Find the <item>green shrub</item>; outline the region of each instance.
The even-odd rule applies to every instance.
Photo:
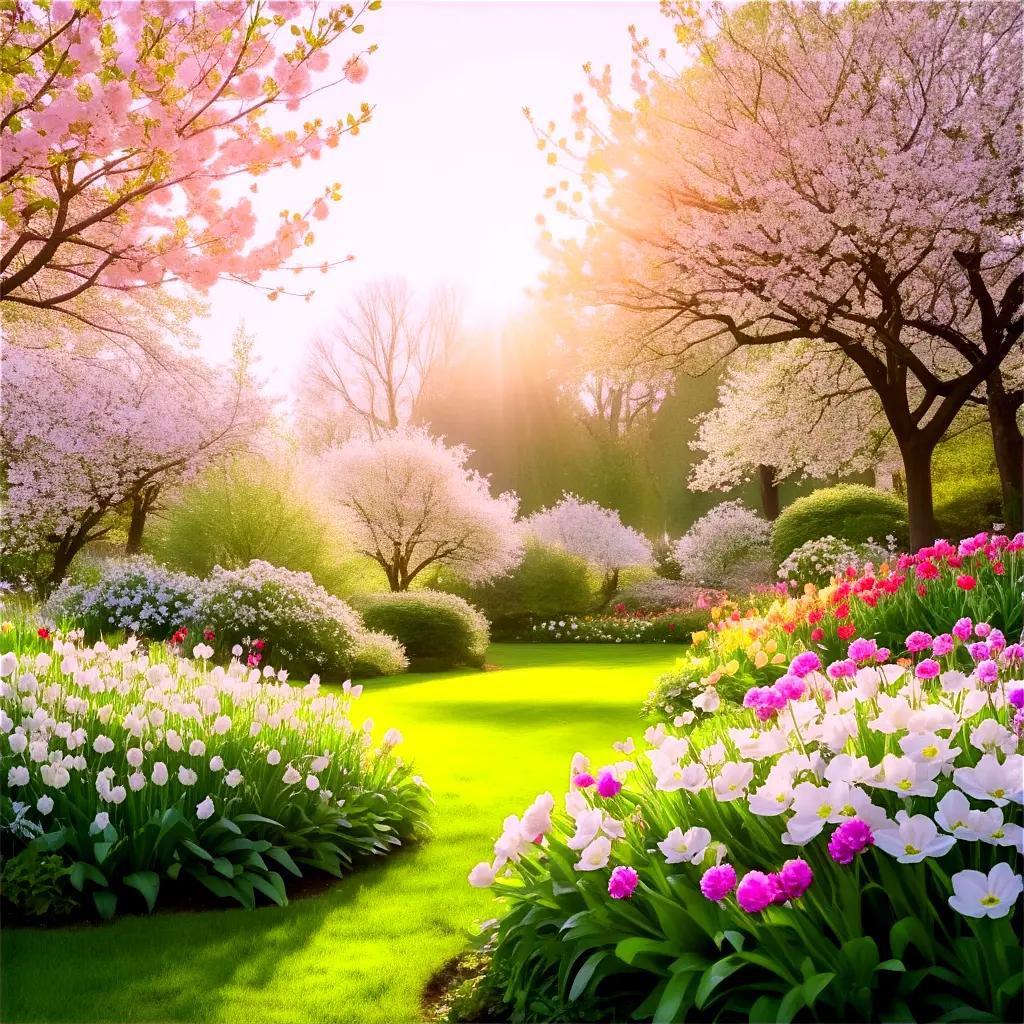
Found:
[[[426,590],[403,593],[380,593],[361,596],[355,600],[368,629],[388,634],[396,638],[403,646],[413,668],[431,670],[466,665],[482,667],[489,640],[489,628],[485,615],[457,595]]]
[[[4,861],[0,889],[4,901],[8,902],[16,912],[29,918],[61,917],[71,913],[79,904],[70,881],[71,869],[60,856],[44,853],[33,847],[27,847]]]
[[[301,483],[287,469],[266,459],[246,457],[209,470],[184,489],[181,495],[151,527],[145,546],[163,563],[198,576],[206,576],[217,566],[235,570],[257,559],[290,570],[309,573],[315,581],[333,593],[344,592],[346,554],[334,540],[340,533],[310,501],[303,497]]]
[[[545,545],[531,539],[527,542],[523,558],[518,567],[508,574],[486,584],[472,585],[440,572],[432,583],[436,589],[456,594],[483,611],[491,623],[496,636],[515,635],[540,620],[582,614],[593,610],[598,600],[586,563],[580,558],[557,548]]]
[[[237,644],[248,649],[247,657],[285,667],[294,675],[324,674],[330,678],[345,677],[351,674],[356,638],[363,631],[360,618],[349,605],[330,594],[307,574],[276,567],[260,560],[240,569],[215,569],[210,578],[202,583],[195,607],[193,621],[196,639],[209,628],[215,633],[214,645],[223,657]],[[191,639],[185,647],[191,650]]]
[[[782,562],[802,544],[829,535],[855,543],[864,543],[872,540],[883,544],[888,536],[894,536],[898,546],[905,547],[909,541],[906,505],[896,497],[861,484],[844,484],[818,490],[795,501],[784,509],[773,525],[772,536],[772,553],[777,564]]]
[[[352,656],[352,678],[366,678],[395,675],[407,671],[410,662],[401,643],[393,637],[383,633],[364,630],[357,636]]]
[[[934,511],[939,534],[954,541],[992,528],[993,523],[1003,521],[1002,498],[991,432],[987,423],[982,423],[937,445],[932,464]]]

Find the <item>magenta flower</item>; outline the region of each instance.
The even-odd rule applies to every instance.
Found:
[[[730,864],[724,864],[709,868],[704,873],[699,883],[702,894],[709,900],[719,902],[735,889],[737,882],[736,871]]]
[[[932,643],[932,637],[928,634],[919,630],[911,633],[906,640],[906,647],[909,652],[913,653],[917,653],[930,647]]]
[[[978,680],[984,684],[991,685],[997,681],[999,672],[997,663],[993,660],[987,659],[978,663],[975,670]]]
[[[800,679],[792,677],[787,675],[782,677],[774,684],[774,688],[779,695],[786,701],[793,700],[798,700],[806,693],[807,685]]]
[[[855,661],[851,659],[834,662],[829,665],[827,669],[827,674],[834,679],[856,676],[857,669],[857,665]]]
[[[991,652],[987,643],[980,641],[968,645],[968,651],[974,661],[978,662],[989,658]]]
[[[973,625],[971,619],[965,617],[958,620],[952,629],[952,634],[965,643],[969,639],[972,633]]]
[[[874,844],[873,832],[867,823],[858,818],[852,818],[839,825],[834,832],[828,844],[828,850],[833,860],[842,865],[851,863],[856,855],[860,854],[869,846]]]
[[[621,865],[614,868],[611,874],[608,885],[608,892],[613,899],[627,899],[631,897],[638,884],[639,879],[637,873],[633,868]]]
[[[976,636],[983,639],[989,636],[992,631],[992,626],[988,623],[983,622],[975,625],[974,630]]]
[[[880,664],[886,662],[889,658],[891,653],[889,649],[884,647],[878,649],[878,650],[874,657],[875,662]]]
[[[999,629],[993,629],[987,638],[990,649],[995,653],[997,653],[1006,647],[1006,640],[1004,634]]]
[[[799,678],[803,678],[810,673],[821,669],[821,663],[820,659],[816,653],[812,651],[806,651],[797,655],[792,661],[789,667],[789,673]]]
[[[1018,643],[1014,643],[1007,646],[1003,652],[1003,660],[1007,662],[1014,662],[1024,660],[1024,646]]]
[[[932,654],[936,657],[941,657],[950,653],[954,647],[954,641],[952,635],[947,633],[936,636],[933,641],[932,646]]]
[[[1011,705],[1019,709],[1024,708],[1024,688],[1016,688],[1009,691],[1007,695],[1007,699]]]
[[[596,780],[594,778],[589,772],[583,772],[575,775],[572,781],[574,786],[581,789],[588,788],[594,785]]]
[[[759,871],[750,871],[741,880],[736,890],[737,901],[742,909],[749,913],[760,912],[775,901],[779,893],[779,883],[778,879]]]
[[[848,657],[857,662],[869,660],[877,656],[877,643],[874,639],[864,638],[857,638],[848,646]]]
[[[784,863],[778,875],[782,889],[787,899],[797,899],[808,889],[814,878],[812,869],[806,861],[798,858],[789,860]]]
[[[941,668],[938,662],[931,658],[922,660],[916,667],[915,674],[918,679],[931,679],[935,677],[939,674]]]
[[[612,772],[608,771],[604,771],[599,774],[597,785],[597,790],[600,796],[604,798],[611,798],[617,795],[622,789],[622,783],[616,779]]]

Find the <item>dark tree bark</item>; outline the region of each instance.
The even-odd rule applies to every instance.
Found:
[[[765,517],[772,522],[779,516],[781,508],[779,490],[775,478],[775,472],[773,467],[764,465],[758,465],[758,477],[762,507]]]
[[[145,527],[148,515],[152,509],[159,494],[160,489],[159,485],[147,485],[137,491],[132,500],[128,533],[125,550],[128,555],[137,554],[141,551]]]

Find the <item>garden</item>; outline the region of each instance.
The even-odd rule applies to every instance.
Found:
[[[637,3],[629,27],[616,5],[345,4],[331,0],[34,0],[0,6],[4,248],[0,268],[0,1018],[14,1022],[653,1022],[1011,1022],[1024,1018],[1024,214],[1021,204],[1024,12],[1004,3]],[[564,78],[584,42],[602,61]],[[453,168],[407,158],[443,144]],[[567,125],[546,117],[571,97]],[[509,82],[509,61],[535,75]]]

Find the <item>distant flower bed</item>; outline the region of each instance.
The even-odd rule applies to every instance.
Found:
[[[1019,641],[1024,535],[936,544],[890,569],[751,607],[712,609],[712,627],[693,649],[695,686],[673,721],[649,727],[641,744],[623,740],[603,765],[575,755],[563,804],[545,792],[520,816],[507,817],[491,858],[472,869],[470,884],[494,887],[510,908],[491,934],[488,985],[500,1012],[548,1019],[925,1020],[1017,1020],[1020,1008],[1019,935],[1022,922],[1019,856],[1024,850],[1024,646]],[[891,624],[912,613],[929,623],[894,636]]]
[[[707,623],[707,611],[700,609],[670,609],[656,612],[630,611],[620,604],[611,614],[583,616],[567,616],[534,624],[517,638],[543,642],[594,643],[690,643],[692,632]]]
[[[155,647],[146,655],[134,638],[116,648],[51,635],[43,628],[35,638],[10,629],[0,639],[0,674],[0,773],[4,784],[0,820],[4,843],[4,893],[22,913],[44,917],[77,904],[108,918],[120,907],[153,909],[168,887],[179,892],[196,888],[252,908],[258,899],[286,903],[286,879],[313,870],[339,875],[363,857],[385,854],[423,831],[428,800],[419,778],[392,752],[401,737],[394,729],[374,748],[370,721],[359,727],[351,719],[361,686],[324,691],[316,678],[300,689],[279,680],[273,668],[246,668],[235,658],[227,668],[207,664],[213,649],[200,642],[190,661]]]

